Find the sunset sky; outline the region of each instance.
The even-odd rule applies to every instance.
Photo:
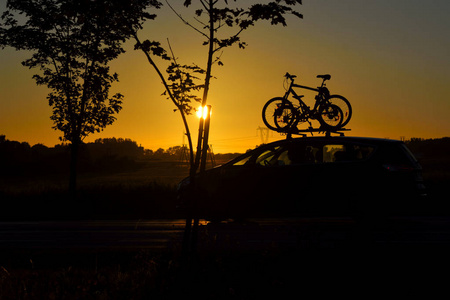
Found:
[[[215,153],[242,152],[261,143],[259,127],[264,127],[261,115],[263,104],[271,98],[284,95],[283,76],[286,72],[297,75],[297,83],[314,87],[320,84],[317,74],[332,74],[327,85],[332,94],[342,94],[352,103],[354,117],[346,127],[352,130],[345,135],[400,139],[404,137],[438,138],[450,135],[450,0],[378,0],[374,1],[356,0],[305,0],[297,9],[305,18],[288,17],[288,27],[274,26],[261,22],[243,33],[242,38],[248,45],[247,49],[225,48],[221,58],[225,66],[214,66],[213,74],[217,79],[213,80],[208,102],[212,107],[210,142]],[[161,94],[164,90],[157,75],[147,62],[143,53],[133,50],[133,40],[126,44],[126,52],[111,64],[111,69],[119,74],[119,82],[112,85],[112,93],[121,92],[125,97],[122,111],[117,116],[116,122],[100,133],[89,136],[85,141],[90,142],[98,138],[115,137],[129,138],[146,148],[154,150],[183,144],[184,129],[179,114],[173,112],[174,105]],[[7,139],[27,142],[31,145],[42,143],[50,147],[58,144],[61,133],[52,129],[51,110],[46,99],[49,90],[43,86],[37,87],[31,76],[39,71],[26,69],[20,63],[31,54],[8,48],[0,51],[0,131]],[[180,21],[168,8],[159,9],[157,21],[148,21],[139,35],[141,39],[160,40],[166,47],[168,38],[180,63],[205,65],[207,48],[202,46],[203,38]],[[191,20],[194,8],[186,9],[179,5],[183,1],[171,0],[186,19]],[[195,115],[190,117],[191,131],[196,139],[198,120]],[[274,132],[269,135],[269,141],[285,138]],[[0,13],[4,12],[6,0],[0,0]],[[242,0],[237,3],[252,3]],[[311,98],[311,94],[303,93]]]

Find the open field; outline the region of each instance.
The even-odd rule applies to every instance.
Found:
[[[50,174],[46,173],[29,176],[13,177],[0,177],[0,197],[3,208],[0,212],[0,220],[41,220],[56,219],[60,220],[69,219],[128,219],[179,218],[179,213],[175,211],[176,203],[176,185],[189,174],[188,164],[175,161],[160,161],[144,161],[135,163],[131,169],[101,172],[80,172],[78,176],[77,191],[77,198],[72,201],[68,195],[68,175],[64,173]],[[208,167],[212,167],[209,162]]]
[[[188,175],[188,166],[175,161],[146,161],[136,163],[133,167],[125,170],[106,172],[80,172],[78,180],[78,190],[77,199],[73,201],[67,196],[68,182],[66,174],[51,174],[17,177],[0,178],[0,194],[3,208],[0,213],[0,220],[6,220],[89,219],[143,219],[180,217],[179,213],[175,211],[176,204],[176,186],[179,181]],[[430,196],[427,202],[433,205],[448,208],[445,202],[447,188],[450,183],[450,159],[428,157],[424,157],[420,160],[423,167],[423,176]],[[447,213],[444,209],[440,213]]]
[[[0,185],[0,194],[4,208],[0,214],[3,220],[19,220],[72,219],[131,218],[135,219],[144,218],[155,218],[168,217],[167,213],[173,213],[175,206],[176,190],[176,184],[188,174],[188,168],[175,162],[152,162],[139,164],[135,169],[122,172],[96,173],[80,173],[78,179],[77,197],[74,201],[67,196],[68,181],[65,175],[19,178],[11,178],[3,179]]]

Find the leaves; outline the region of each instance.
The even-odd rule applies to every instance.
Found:
[[[20,50],[30,50],[32,55],[21,63],[25,66],[38,69],[39,73],[32,76],[38,85],[45,85],[52,90],[47,97],[48,102],[52,109],[53,128],[63,132],[63,140],[79,141],[91,133],[98,132],[115,121],[115,116],[122,108],[123,95],[118,93],[110,97],[109,92],[112,83],[118,81],[117,73],[111,74],[108,64],[123,52],[122,43],[141,27],[146,19],[154,19],[155,15],[148,12],[147,7],[158,8],[162,5],[156,0],[129,0],[125,1],[115,0],[80,1],[62,0],[35,0],[31,1],[9,0],[7,4],[7,11],[2,14],[0,26],[0,47],[10,46]],[[149,44],[149,48],[156,55],[163,55],[164,51],[156,44]]]
[[[167,54],[166,50],[162,47],[160,43],[156,41],[152,41],[146,40],[145,41],[141,43],[137,43],[134,48],[135,50],[140,49],[145,52],[160,57],[165,60],[170,60],[170,58]]]
[[[201,98],[197,95],[195,93],[204,87],[204,85],[197,83],[200,79],[199,77],[193,74],[204,74],[205,70],[194,64],[190,65],[181,65],[177,63],[173,60],[169,66],[166,71],[168,74],[168,81],[170,82],[169,87],[171,94],[176,102],[177,110],[181,110],[187,114],[191,114],[193,110],[192,101],[200,102]]]

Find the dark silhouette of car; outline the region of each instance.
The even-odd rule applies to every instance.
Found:
[[[185,202],[198,217],[209,219],[294,216],[336,216],[351,215],[355,216],[399,213],[412,207],[425,193],[420,164],[402,141],[384,139],[335,136],[331,137],[306,137],[286,139],[263,145],[240,156],[220,166],[210,169],[195,177],[195,186],[190,185],[191,181],[189,177],[180,182],[178,189],[179,200]]]

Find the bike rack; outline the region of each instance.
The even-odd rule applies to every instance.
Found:
[[[302,137],[306,137],[309,132],[312,136],[314,132],[317,133],[325,133],[325,137],[330,137],[332,133],[340,136],[344,136],[346,131],[350,131],[351,129],[342,128],[334,130],[331,130],[322,128],[318,128],[300,129],[295,128],[288,131],[284,131],[278,130],[276,131],[280,133],[285,133],[287,137],[287,139],[291,139],[293,134],[294,135],[301,135]]]

